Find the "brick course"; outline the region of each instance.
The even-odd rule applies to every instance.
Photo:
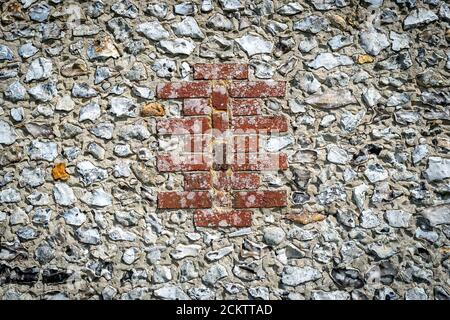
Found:
[[[262,98],[271,97],[283,97],[285,93],[285,83],[280,81],[248,81],[248,66],[244,64],[195,64],[194,69],[194,82],[166,83],[157,86],[157,97],[161,99],[183,99],[182,117],[162,119],[157,122],[157,131],[159,135],[176,134],[183,138],[181,155],[161,154],[157,156],[157,168],[160,172],[173,173],[184,173],[184,190],[158,192],[158,209],[202,209],[193,211],[194,224],[199,227],[250,227],[253,213],[250,209],[287,206],[287,194],[285,190],[262,190],[259,171],[287,169],[287,156],[283,153],[260,153],[264,150],[259,147],[259,134],[269,134],[273,131],[278,132],[288,132],[288,120],[282,115],[262,115]]]

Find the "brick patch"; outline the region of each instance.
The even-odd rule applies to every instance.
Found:
[[[260,146],[260,136],[288,131],[288,121],[283,115],[262,115],[263,97],[284,97],[286,88],[285,81],[248,81],[248,66],[244,64],[195,64],[194,69],[194,82],[165,83],[157,85],[157,97],[161,99],[179,99],[182,103],[182,117],[161,119],[157,124],[158,135],[176,135],[182,138],[182,151],[176,154],[166,153],[157,155],[157,168],[159,172],[172,173],[183,173],[183,190],[158,192],[158,209],[198,209],[193,211],[194,224],[199,227],[251,227],[253,209],[260,208],[283,207],[287,205],[287,192],[283,190],[270,190],[261,187],[260,171],[287,170],[287,155],[283,153],[265,153]]]

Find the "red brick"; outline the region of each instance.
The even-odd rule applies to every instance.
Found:
[[[281,207],[287,205],[287,194],[285,190],[278,190],[276,191],[267,190],[263,191],[238,191],[233,193],[234,199],[234,208],[260,208]]]
[[[231,166],[233,171],[264,171],[283,170],[287,170],[287,155],[283,153],[274,153],[256,154],[252,153],[248,154],[242,153],[237,153]]]
[[[203,208],[211,208],[211,200],[209,192],[205,191],[200,191],[196,192],[192,191],[173,191],[169,192],[158,192],[158,208],[165,209],[180,209]]]
[[[210,114],[212,109],[209,104],[209,99],[207,98],[199,98],[195,99],[185,99],[183,102],[183,114],[186,116],[204,115],[208,115]]]
[[[228,169],[229,168],[229,164],[232,160],[232,154],[229,149],[228,151],[229,146],[227,144],[223,143],[216,143],[213,147],[213,169],[216,170],[224,171]]]
[[[184,174],[184,188],[186,191],[195,190],[207,190],[211,188],[211,174],[208,172],[198,172],[194,173]]]
[[[212,174],[212,182],[214,189],[222,191],[229,190],[231,189],[231,177],[229,172],[227,171],[213,171]]]
[[[165,155],[157,155],[157,168],[159,172],[166,172],[189,171],[205,171],[210,169],[211,161],[207,155],[197,154],[177,156],[167,154]]]
[[[259,148],[259,136],[257,135],[236,135],[238,136],[234,136],[234,152],[237,153],[253,153],[258,152]]]
[[[197,82],[183,82],[169,83],[159,84],[157,87],[157,91],[156,93],[158,98],[164,99],[187,98],[196,98],[209,97],[211,93],[211,84],[208,82],[199,81]]]
[[[196,210],[194,213],[194,222],[197,227],[250,227],[252,223],[252,211],[248,210]]]
[[[209,80],[234,79],[243,80],[248,78],[248,64],[194,64],[194,79],[199,80]]]
[[[225,191],[215,191],[213,197],[213,206],[217,208],[217,207],[226,208],[230,208],[232,207],[233,199],[230,193]]]
[[[246,130],[247,131],[254,131],[258,132],[263,131],[269,131],[286,132],[288,129],[288,124],[286,118],[283,116],[244,116],[242,117],[236,117],[232,119],[232,126],[235,131],[240,129],[244,134]]]
[[[211,104],[214,109],[221,110],[227,110],[228,100],[228,92],[226,87],[224,86],[215,86],[212,91],[211,98]]]
[[[235,189],[233,190],[253,189],[257,189],[260,185],[260,178],[259,174],[255,173],[243,172],[236,172],[214,171],[212,177],[212,181],[213,187],[217,190],[228,190]]]
[[[234,116],[253,115],[257,115],[261,114],[261,104],[259,100],[255,99],[233,99],[231,106],[232,113]]]
[[[209,150],[209,145],[211,141],[212,137],[213,136],[206,134],[202,134],[204,135],[186,135],[182,136],[183,150],[184,152],[189,153],[197,153],[208,152]]]
[[[231,97],[252,98],[280,97],[285,97],[286,86],[285,82],[279,81],[256,81],[252,82],[232,82],[229,92]]]
[[[260,185],[260,178],[259,174],[255,173],[239,172],[234,172],[231,177],[231,185],[232,189],[238,190],[247,189],[257,189]]]
[[[212,114],[212,118],[213,128],[219,131],[222,133],[228,130],[229,129],[229,125],[228,114],[225,112],[216,112]]]
[[[163,134],[195,134],[204,133],[212,128],[208,117],[193,117],[191,118],[176,118],[159,120],[157,124],[157,129],[158,133]]]

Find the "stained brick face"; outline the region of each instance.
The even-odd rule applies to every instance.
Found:
[[[182,117],[161,119],[157,124],[157,132],[162,136],[175,134],[183,138],[181,154],[159,154],[157,158],[157,169],[161,172],[172,174],[183,173],[184,183],[183,190],[158,192],[158,209],[197,209],[192,211],[194,224],[199,227],[251,227],[253,209],[261,208],[282,207],[287,206],[287,194],[285,190],[273,190],[261,187],[260,171],[287,170],[287,155],[283,153],[264,153],[260,146],[260,135],[289,131],[287,119],[281,115],[262,115],[263,99],[269,97],[284,97],[286,88],[283,81],[248,81],[248,66],[244,64],[195,64],[194,69],[194,82],[166,83],[157,85],[157,98],[162,99],[177,99],[182,101]]]

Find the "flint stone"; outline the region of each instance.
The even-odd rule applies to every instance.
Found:
[[[405,212],[401,210],[389,210],[385,212],[385,217],[389,225],[396,228],[405,228],[409,227],[409,223],[412,217],[412,214]]]
[[[53,62],[49,59],[44,58],[40,57],[32,61],[29,67],[25,77],[25,82],[30,82],[34,80],[40,80],[49,78],[51,75],[53,67]]]
[[[104,207],[112,205],[112,196],[104,191],[103,188],[96,188],[91,191],[87,191],[82,197],[81,199],[82,201],[90,206],[99,207]]]
[[[208,285],[214,286],[216,282],[228,276],[228,273],[225,267],[219,264],[215,264],[208,269],[205,274],[202,278],[203,282]]]
[[[147,38],[154,41],[158,41],[166,39],[168,39],[170,35],[168,31],[164,29],[164,27],[157,21],[152,21],[154,22],[149,22],[143,23],[137,26],[137,32],[142,34]]]
[[[306,63],[308,67],[315,69],[324,68],[328,70],[330,70],[336,67],[341,66],[347,66],[352,65],[354,64],[353,60],[349,57],[344,55],[338,55],[330,53],[320,53],[311,61],[307,63]]]
[[[58,155],[58,147],[56,143],[54,142],[42,142],[37,140],[33,140],[29,145],[26,151],[31,160],[43,160],[51,162],[55,160]]]
[[[386,35],[382,33],[378,32],[372,27],[368,30],[359,32],[359,36],[360,44],[367,54],[374,56],[378,55],[381,51],[389,47],[390,43]]]
[[[259,36],[251,34],[247,34],[235,40],[238,44],[246,53],[250,57],[254,55],[261,54],[270,54],[273,49],[273,44],[270,42]]]
[[[78,239],[81,243],[92,245],[99,245],[101,242],[101,237],[98,230],[96,229],[88,229],[80,228],[76,230],[76,235]]]
[[[329,26],[329,22],[325,17],[313,15],[311,15],[306,17],[295,22],[294,22],[293,26],[293,30],[296,31],[308,32],[314,34],[316,34],[322,31],[326,31],[327,30]]]
[[[10,145],[14,143],[17,139],[17,135],[15,131],[12,126],[8,123],[2,120],[0,120],[0,144],[6,145]]]
[[[438,20],[439,19],[438,17],[433,11],[424,9],[423,8],[419,8],[414,10],[407,16],[403,22],[403,26],[405,30],[407,30],[418,27],[423,26]]]
[[[308,266],[300,267],[286,266],[283,270],[281,281],[284,284],[290,286],[296,286],[308,282],[317,280],[323,277],[319,270],[313,268]]]
[[[50,82],[46,83],[41,83],[29,89],[28,92],[32,98],[33,98],[38,101],[43,102],[48,102],[54,98],[57,94],[57,90],[56,85],[54,82]]]
[[[78,121],[81,122],[89,120],[89,121],[93,122],[100,117],[101,111],[100,106],[95,102],[90,102],[90,103],[82,107],[81,107],[79,115]]]
[[[56,183],[53,188],[53,192],[54,198],[56,203],[62,206],[72,206],[77,200],[73,191],[71,187],[64,183]]]
[[[194,50],[196,46],[195,43],[190,40],[186,39],[178,38],[174,40],[163,40],[158,43],[158,45],[164,52],[169,53],[175,55],[190,55]]]
[[[427,180],[431,182],[433,181],[437,181],[446,179],[450,177],[450,159],[443,158],[439,157],[430,157],[428,163],[428,167],[426,170],[424,174]]]
[[[8,46],[0,44],[0,62],[7,61],[12,61],[14,57],[12,52],[11,50]]]
[[[154,295],[158,298],[160,298],[166,300],[190,300],[189,296],[181,289],[179,287],[172,285],[168,285],[154,291]]]
[[[441,205],[427,208],[423,210],[422,210],[421,214],[427,219],[432,227],[439,225],[445,224],[446,225],[450,224],[450,205],[446,204],[445,205]]]
[[[6,189],[4,189],[0,191],[0,203],[16,203],[21,201],[21,196],[19,192],[16,189],[10,188]]]
[[[172,28],[174,32],[177,36],[184,37],[189,37],[193,39],[203,39],[205,36],[201,30],[196,20],[192,17],[189,16],[185,18],[180,22],[172,24]]]

